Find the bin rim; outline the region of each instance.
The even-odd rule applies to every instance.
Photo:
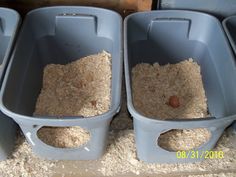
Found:
[[[48,6],[36,8],[30,11],[25,15],[28,16],[34,13],[38,13],[36,12],[41,11],[53,9],[66,9],[64,8],[69,9],[83,9],[98,10],[106,11],[110,13],[112,13],[116,15],[122,20],[122,19],[121,15],[117,12],[112,10],[100,7],[87,6],[83,6],[69,5],[68,6],[64,5],[59,5],[55,6]],[[73,13],[72,14],[73,16]]]
[[[8,11],[12,13],[14,13],[14,15],[16,15],[17,20],[20,20],[20,16],[18,12],[18,11],[15,10],[7,7],[0,7],[0,10]]]
[[[230,44],[236,56],[236,44],[234,40],[233,40],[229,30],[228,29],[227,25],[228,21],[231,21],[229,20],[235,18],[236,20],[236,15],[231,15],[233,16],[230,16],[226,18],[222,21],[222,25],[227,36]]]
[[[125,17],[124,22],[124,24],[127,23],[127,22],[129,19],[130,18],[133,16],[144,14],[144,15],[147,14],[156,14],[171,13],[183,13],[197,15],[201,15],[205,16],[209,18],[211,18],[215,20],[220,24],[221,24],[219,20],[214,16],[210,14],[203,12],[196,11],[192,10],[151,10],[153,11],[148,11],[136,12],[129,15]],[[231,15],[230,17],[232,17]]]

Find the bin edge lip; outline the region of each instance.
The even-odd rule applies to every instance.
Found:
[[[16,15],[18,22],[20,20],[20,16],[18,12],[18,11],[15,10],[7,7],[0,7],[0,10],[8,11],[14,13]]]
[[[4,7],[0,7],[0,11],[5,11],[13,14],[15,19],[14,18],[15,22],[15,25],[14,23],[15,28],[12,33],[10,37],[10,38],[7,48],[3,57],[2,64],[1,62],[2,66],[2,69],[0,73],[0,80],[1,82],[4,78],[4,76],[3,74],[6,70],[7,69],[6,66],[9,61],[11,57],[11,55],[14,49],[14,46],[16,42],[16,40],[18,36],[17,33],[18,35],[20,25],[22,20],[20,15],[16,10],[9,8]]]
[[[212,117],[193,119],[180,119],[182,120],[177,119],[173,120],[175,119],[167,120],[169,119],[164,120],[148,117],[145,116],[140,113],[135,109],[131,100],[128,99],[130,99],[130,95],[129,98],[127,96],[127,106],[129,111],[133,118],[139,121],[141,121],[147,123],[151,123],[168,124],[179,124],[181,122],[183,124],[187,124],[195,122],[207,122],[205,121],[212,122],[222,122],[222,119],[226,121],[232,121],[232,122],[236,120],[236,114],[223,117],[218,118]]]
[[[127,20],[133,16],[144,14],[156,14],[171,13],[169,12],[174,13],[182,13],[193,14],[206,16],[207,18],[211,18],[219,22],[220,24],[220,21],[214,16],[210,14],[204,12],[189,10],[151,10],[153,11],[148,11],[136,12],[129,15],[125,17],[124,22],[125,24]]]
[[[4,56],[3,59],[2,63],[4,68],[3,67],[3,71],[5,71],[5,74],[0,76],[2,81],[1,86],[1,91],[4,84],[4,79],[8,69],[8,66],[7,66],[6,65],[7,59],[9,63],[8,64],[9,66],[10,63],[12,54],[14,51],[15,46],[18,35],[16,34],[19,34],[20,30],[19,28],[22,20],[20,14],[15,10],[10,8],[4,7],[0,7],[0,12],[1,10],[9,12],[13,14],[14,14],[16,22],[15,24],[15,28],[11,36],[10,35],[10,40],[8,46],[8,47]]]
[[[38,124],[45,122],[49,123],[66,122],[67,122],[86,121],[97,120],[99,121],[108,119],[106,120],[108,120],[112,119],[115,114],[119,111],[119,105],[110,109],[110,110],[102,114],[96,116],[86,117],[68,116],[68,118],[64,119],[58,119],[58,117],[56,116],[52,116],[52,118],[43,117],[37,116],[30,116],[19,114],[10,110],[7,108],[5,106],[2,101],[2,94],[0,97],[0,110],[5,114],[13,119],[16,119],[28,121],[35,121],[35,124],[40,123]],[[66,115],[65,117],[67,117]]]
[[[225,33],[227,37],[231,47],[232,47],[232,49],[236,56],[236,44],[234,40],[233,41],[232,36],[229,30],[228,29],[227,24],[230,19],[235,18],[236,20],[236,15],[231,15],[233,16],[230,16],[226,18],[222,21],[222,25]]]
[[[84,6],[68,5],[69,6],[63,5],[60,5],[56,6],[48,6],[36,8],[30,11],[25,15],[28,16],[34,13],[38,13],[36,12],[45,10],[54,9],[61,9],[65,8],[76,9],[83,9],[98,10],[106,11],[110,13],[112,13],[118,16],[119,16],[120,19],[122,19],[121,15],[117,12],[113,10],[100,7],[88,6]]]

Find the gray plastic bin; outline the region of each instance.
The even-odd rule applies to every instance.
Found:
[[[119,14],[112,11],[104,9],[90,7],[68,6],[61,6],[59,7],[52,7],[36,9],[28,13],[26,17],[14,51],[7,70],[1,93],[1,110],[6,114],[14,119],[20,126],[28,141],[32,146],[33,151],[39,155],[51,159],[87,160],[96,159],[103,155],[106,148],[106,143],[110,121],[115,114],[119,111],[121,94],[122,58],[122,47],[121,38],[122,20]],[[101,52],[103,49],[112,54],[112,103],[109,111],[101,115],[88,118],[76,117],[65,117],[62,119],[55,117],[33,117],[34,108],[42,85],[43,67],[50,63],[61,64],[65,64],[81,57]],[[77,148],[58,148],[47,145],[40,140],[37,136],[37,131],[44,126],[55,126],[60,127],[79,126],[88,130],[91,135],[90,141],[86,144]]]
[[[177,159],[176,153],[165,150],[157,145],[157,141],[160,134],[172,129],[179,129],[206,128],[210,131],[212,136],[209,141],[198,148],[199,153],[213,148],[226,127],[230,125],[236,118],[236,94],[235,90],[236,86],[236,69],[234,59],[220,23],[215,17],[203,13],[187,11],[170,10],[172,11],[154,11],[150,12],[136,13],[126,17],[124,24],[124,54],[126,85],[127,93],[128,109],[134,119],[134,126],[137,151],[137,155],[140,160],[147,162],[171,163],[176,162],[192,162],[204,160],[202,158],[191,158]],[[208,101],[209,114],[213,117],[204,119],[184,120],[163,120],[153,119],[149,117],[145,117],[135,110],[132,99],[131,80],[131,70],[137,63],[152,63],[157,62],[162,65],[169,63],[176,63],[191,57],[201,66],[204,87]]]
[[[236,14],[235,16],[231,16],[225,19],[225,21],[224,19],[222,23],[227,36],[228,36],[228,38],[229,40],[235,55],[236,58]],[[233,127],[236,133],[236,122],[234,122]]]
[[[193,10],[205,12],[215,15],[219,17],[226,17],[232,15],[236,13],[236,1],[234,0],[159,0],[158,2],[157,9],[161,9],[163,10],[170,9]]]
[[[17,31],[20,20],[20,16],[19,15],[16,11],[6,8],[1,8],[0,6],[0,42],[1,40],[0,47],[0,61],[1,65],[0,70],[0,83],[2,83],[2,78],[3,80],[5,70],[8,63],[11,52],[13,46]],[[17,127],[13,120],[10,119],[1,112],[0,113],[0,160],[3,160],[7,158],[7,157],[12,151],[14,147],[15,138],[16,132]]]

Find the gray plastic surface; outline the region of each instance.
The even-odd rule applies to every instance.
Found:
[[[236,58],[236,14],[235,16],[231,16],[227,18],[224,21],[223,19],[222,25],[223,23],[223,27],[229,40],[235,55],[235,60]],[[236,120],[233,125],[234,130],[236,133]]]
[[[215,15],[219,17],[226,17],[236,14],[236,1],[234,0],[159,0],[158,6],[157,9],[164,9],[162,10],[171,9],[176,9],[189,10],[193,10],[205,12]]]
[[[137,13],[127,16],[124,22],[124,56],[126,84],[128,108],[134,119],[134,125],[137,154],[139,159],[146,162],[171,163],[179,162],[180,163],[200,161],[204,158],[193,158],[189,157],[185,159],[177,159],[176,153],[165,150],[157,145],[157,141],[160,134],[172,129],[179,129],[206,128],[211,132],[211,136],[210,140],[196,149],[200,152],[212,149],[226,127],[230,125],[236,118],[236,94],[235,90],[236,86],[236,71],[235,62],[226,37],[220,23],[215,17],[202,13],[187,11],[169,10],[171,11],[157,11]],[[137,63],[152,63],[157,62],[162,65],[169,63],[176,63],[191,57],[201,66],[201,71],[204,87],[208,101],[209,112],[212,117],[210,118],[194,120],[163,120],[146,117],[137,112],[134,107],[132,97],[132,85],[131,70]]]
[[[5,70],[8,63],[11,52],[14,42],[18,27],[20,21],[20,17],[18,13],[16,11],[6,8],[2,8],[0,6],[0,58],[1,67],[0,68],[0,85],[2,82],[2,78],[3,80]],[[15,137],[16,133],[16,129],[17,127],[13,120],[4,115],[1,111],[0,114],[0,160],[5,160],[7,157],[12,151],[14,147]]]
[[[61,6],[59,7],[53,7],[36,9],[28,13],[26,17],[14,51],[7,70],[1,93],[1,108],[4,113],[11,117],[19,124],[32,148],[35,153],[45,158],[52,159],[85,160],[96,159],[102,156],[105,150],[109,126],[112,117],[119,111],[121,94],[122,58],[122,41],[121,37],[122,25],[122,20],[119,14],[109,10],[91,7],[67,6]],[[100,52],[103,50],[110,52],[112,56],[112,103],[109,111],[101,115],[89,118],[75,117],[66,117],[62,118],[50,117],[33,117],[34,108],[42,85],[43,67],[50,63],[61,64],[65,64],[82,57]],[[37,131],[44,126],[55,126],[59,127],[76,126],[80,126],[88,130],[91,134],[91,140],[86,144],[78,148],[58,148],[47,145],[40,140],[37,136]]]

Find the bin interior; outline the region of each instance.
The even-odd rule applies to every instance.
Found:
[[[119,16],[115,13],[105,10],[91,9],[89,10],[85,8],[78,9],[74,8],[56,8],[49,10],[36,10],[28,14],[22,29],[19,40],[17,43],[16,51],[14,53],[11,67],[6,84],[5,92],[3,96],[3,103],[6,108],[13,112],[23,115],[32,116],[35,107],[36,101],[42,86],[43,70],[45,65],[53,63],[56,64],[66,64],[85,56],[98,53],[104,50],[112,54],[112,57],[117,59],[114,62],[112,59],[112,67],[120,64],[117,58],[119,55],[119,41],[117,41],[117,37],[120,31],[120,24],[114,22],[120,22]],[[112,72],[112,77],[117,80],[119,80],[119,75],[113,72],[118,72],[117,70]],[[112,91],[117,92],[118,87],[113,84],[117,84],[112,80]]]
[[[189,58],[193,58],[201,67],[201,71],[204,87],[208,101],[208,107],[210,115],[217,118],[235,114],[235,110],[234,108],[236,95],[234,89],[233,89],[236,85],[235,79],[232,77],[235,73],[235,64],[221,27],[218,21],[213,17],[198,13],[183,11],[175,11],[173,12],[168,11],[164,12],[157,12],[148,14],[142,13],[131,16],[127,21],[127,40],[129,71],[131,76],[132,67],[139,63],[153,63],[157,62],[161,65],[169,63],[176,63]]]
[[[225,24],[227,29],[228,30],[233,43],[232,46],[233,44],[236,49],[236,16],[233,16],[231,17],[230,18],[226,20]]]
[[[10,39],[10,36],[5,36],[4,32],[0,30],[0,42],[1,40],[0,47],[0,63],[1,65],[5,56],[6,51],[8,47]],[[0,27],[1,29],[1,25]]]
[[[3,60],[6,58],[8,58],[9,53],[11,45],[12,45],[11,40],[12,39],[13,41],[13,38],[16,32],[16,29],[18,25],[19,18],[18,14],[14,11],[9,9],[4,8],[0,8],[0,42],[1,40],[0,47],[0,64],[4,65],[0,68],[1,70],[4,66],[6,62],[6,61]]]

